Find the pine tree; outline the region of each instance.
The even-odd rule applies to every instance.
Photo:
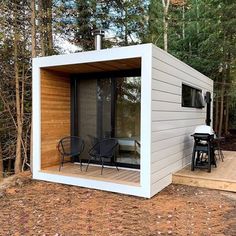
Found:
[[[118,45],[123,46],[140,43],[140,37],[142,36],[142,32],[144,32],[144,28],[146,27],[147,15],[146,17],[147,12],[147,8],[148,6],[146,1],[137,0],[125,1],[120,0],[116,1],[113,1],[112,4],[111,19],[113,31],[116,32],[117,42]]]
[[[110,7],[110,3],[105,1],[97,1],[94,0],[90,1],[77,1],[76,6],[78,11],[78,15],[76,19],[78,28],[76,31],[75,36],[75,40],[80,47],[85,51],[94,49],[94,36],[93,34],[94,30],[98,29],[102,29],[108,31],[109,29],[110,21],[109,17]],[[106,46],[104,47],[110,47],[110,43],[107,41],[105,41]]]

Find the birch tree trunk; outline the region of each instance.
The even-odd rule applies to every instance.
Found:
[[[164,50],[167,51],[168,51],[168,12],[169,8],[170,0],[162,0],[163,10],[163,27],[164,37],[163,35],[164,39]]]
[[[47,55],[51,55],[53,51],[53,42],[52,25],[52,0],[48,0],[47,3],[47,29],[48,45]]]
[[[34,58],[36,57],[36,25],[35,21],[36,17],[35,0],[31,0],[31,37],[32,47],[32,51],[31,55],[33,59]]]

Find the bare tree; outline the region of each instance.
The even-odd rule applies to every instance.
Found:
[[[225,108],[225,122],[224,131],[225,135],[228,135],[229,123],[229,101],[230,97],[226,95],[225,102],[226,103]]]
[[[27,151],[27,145],[29,138],[29,129],[28,129],[30,118],[30,102],[29,98],[31,97],[30,86],[31,82],[30,77],[30,62],[28,46],[29,44],[28,31],[30,27],[28,16],[29,14],[29,8],[26,1],[11,0],[13,1],[9,1],[3,2],[0,9],[3,16],[3,20],[0,24],[5,26],[0,28],[1,44],[6,46],[1,47],[0,56],[1,63],[0,70],[0,75],[2,79],[0,81],[0,98],[3,105],[3,110],[0,115],[0,119],[3,118],[3,126],[1,130],[2,156],[4,163],[8,163],[7,171],[12,173],[12,161],[15,160],[14,167],[14,172],[18,173],[22,171],[24,167],[24,164],[28,162]],[[25,24],[21,24],[23,20]]]
[[[19,29],[17,11],[17,5],[15,2],[14,7],[13,16],[14,20],[14,24],[13,28],[14,34],[14,64],[15,82],[15,86],[16,106],[16,112],[17,132],[16,155],[15,161],[15,165],[14,169],[16,174],[20,172],[21,172],[22,164],[21,147],[22,149],[21,142],[23,130],[23,114],[22,112],[24,108],[23,107],[23,102],[22,104],[23,96],[21,100],[20,82],[19,61],[18,56],[19,58],[18,50],[18,46],[20,42],[19,39],[20,35],[19,34]]]
[[[36,21],[35,23],[36,17],[36,9],[35,0],[31,0],[31,37],[32,47],[32,51],[31,55],[33,59],[34,58],[36,57]]]
[[[36,21],[36,9],[35,0],[31,0],[31,40],[32,44],[31,46],[32,48],[31,57],[34,58],[37,56],[36,47],[36,24],[35,19]],[[32,115],[34,114],[31,114],[31,126],[30,143],[30,168],[32,172],[33,162],[33,117]]]
[[[3,157],[2,153],[1,140],[0,141],[0,182],[3,177]]]
[[[51,55],[53,52],[53,43],[52,24],[52,0],[44,1],[45,0],[40,0],[38,1],[38,5],[39,29],[40,37],[41,55],[44,56]]]
[[[167,51],[168,51],[168,13],[170,2],[170,0],[162,0],[163,12],[163,23],[164,39],[164,50]]]
[[[219,104],[218,91],[215,96],[215,111],[214,128],[215,132],[219,133],[218,132],[219,122]]]

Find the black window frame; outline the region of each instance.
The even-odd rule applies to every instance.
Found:
[[[74,136],[78,136],[78,128],[79,116],[77,106],[78,108],[78,102],[79,98],[78,89],[79,84],[77,80],[80,78],[87,78],[85,79],[93,78],[91,79],[97,78],[95,79],[109,78],[111,81],[112,90],[112,95],[111,99],[112,99],[111,105],[112,105],[111,109],[112,115],[111,121],[112,131],[111,135],[113,138],[114,134],[115,120],[115,106],[114,99],[116,95],[115,86],[115,80],[119,77],[125,77],[134,76],[141,77],[141,69],[133,69],[131,70],[127,70],[107,72],[97,72],[93,73],[77,74],[72,74],[71,77],[71,135]],[[116,163],[120,167],[130,168],[135,169],[140,169],[140,164],[134,164],[119,162]],[[89,163],[100,164],[100,162],[96,160],[91,160],[91,162]],[[113,160],[110,162],[104,164],[112,166],[114,165]],[[79,161],[79,159],[75,157],[75,161]],[[83,159],[82,160],[83,162],[87,162],[87,160]]]
[[[202,98],[202,90],[197,88],[184,83],[182,83],[181,100],[181,106],[183,107],[190,108],[203,109],[205,105],[204,106],[204,102]],[[193,95],[194,93],[195,98],[191,97],[189,97],[189,100],[193,101],[194,98],[194,105],[191,101],[188,105],[188,103],[185,103],[184,95],[185,91],[183,90],[188,89],[189,89],[190,95]],[[201,98],[200,98],[198,94],[201,94]]]

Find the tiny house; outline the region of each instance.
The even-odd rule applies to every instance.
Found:
[[[181,169],[190,163],[191,158],[193,141],[190,136],[197,125],[205,124],[206,109],[203,105],[204,95],[208,92],[213,93],[213,81],[161,49],[151,44],[144,44],[132,46],[69,54],[37,58],[33,59],[33,178],[41,180],[74,185],[108,191],[150,198],[172,182],[172,173]],[[85,142],[85,149],[81,156],[83,165],[86,166],[88,151],[91,145],[91,137],[112,137],[117,139],[119,144],[114,162],[120,167],[118,172],[112,163],[108,163],[102,175],[99,170],[99,163],[94,162],[87,172],[74,162],[64,166],[60,172],[58,169],[60,158],[56,145],[61,138],[70,135],[75,135],[83,138]]]

